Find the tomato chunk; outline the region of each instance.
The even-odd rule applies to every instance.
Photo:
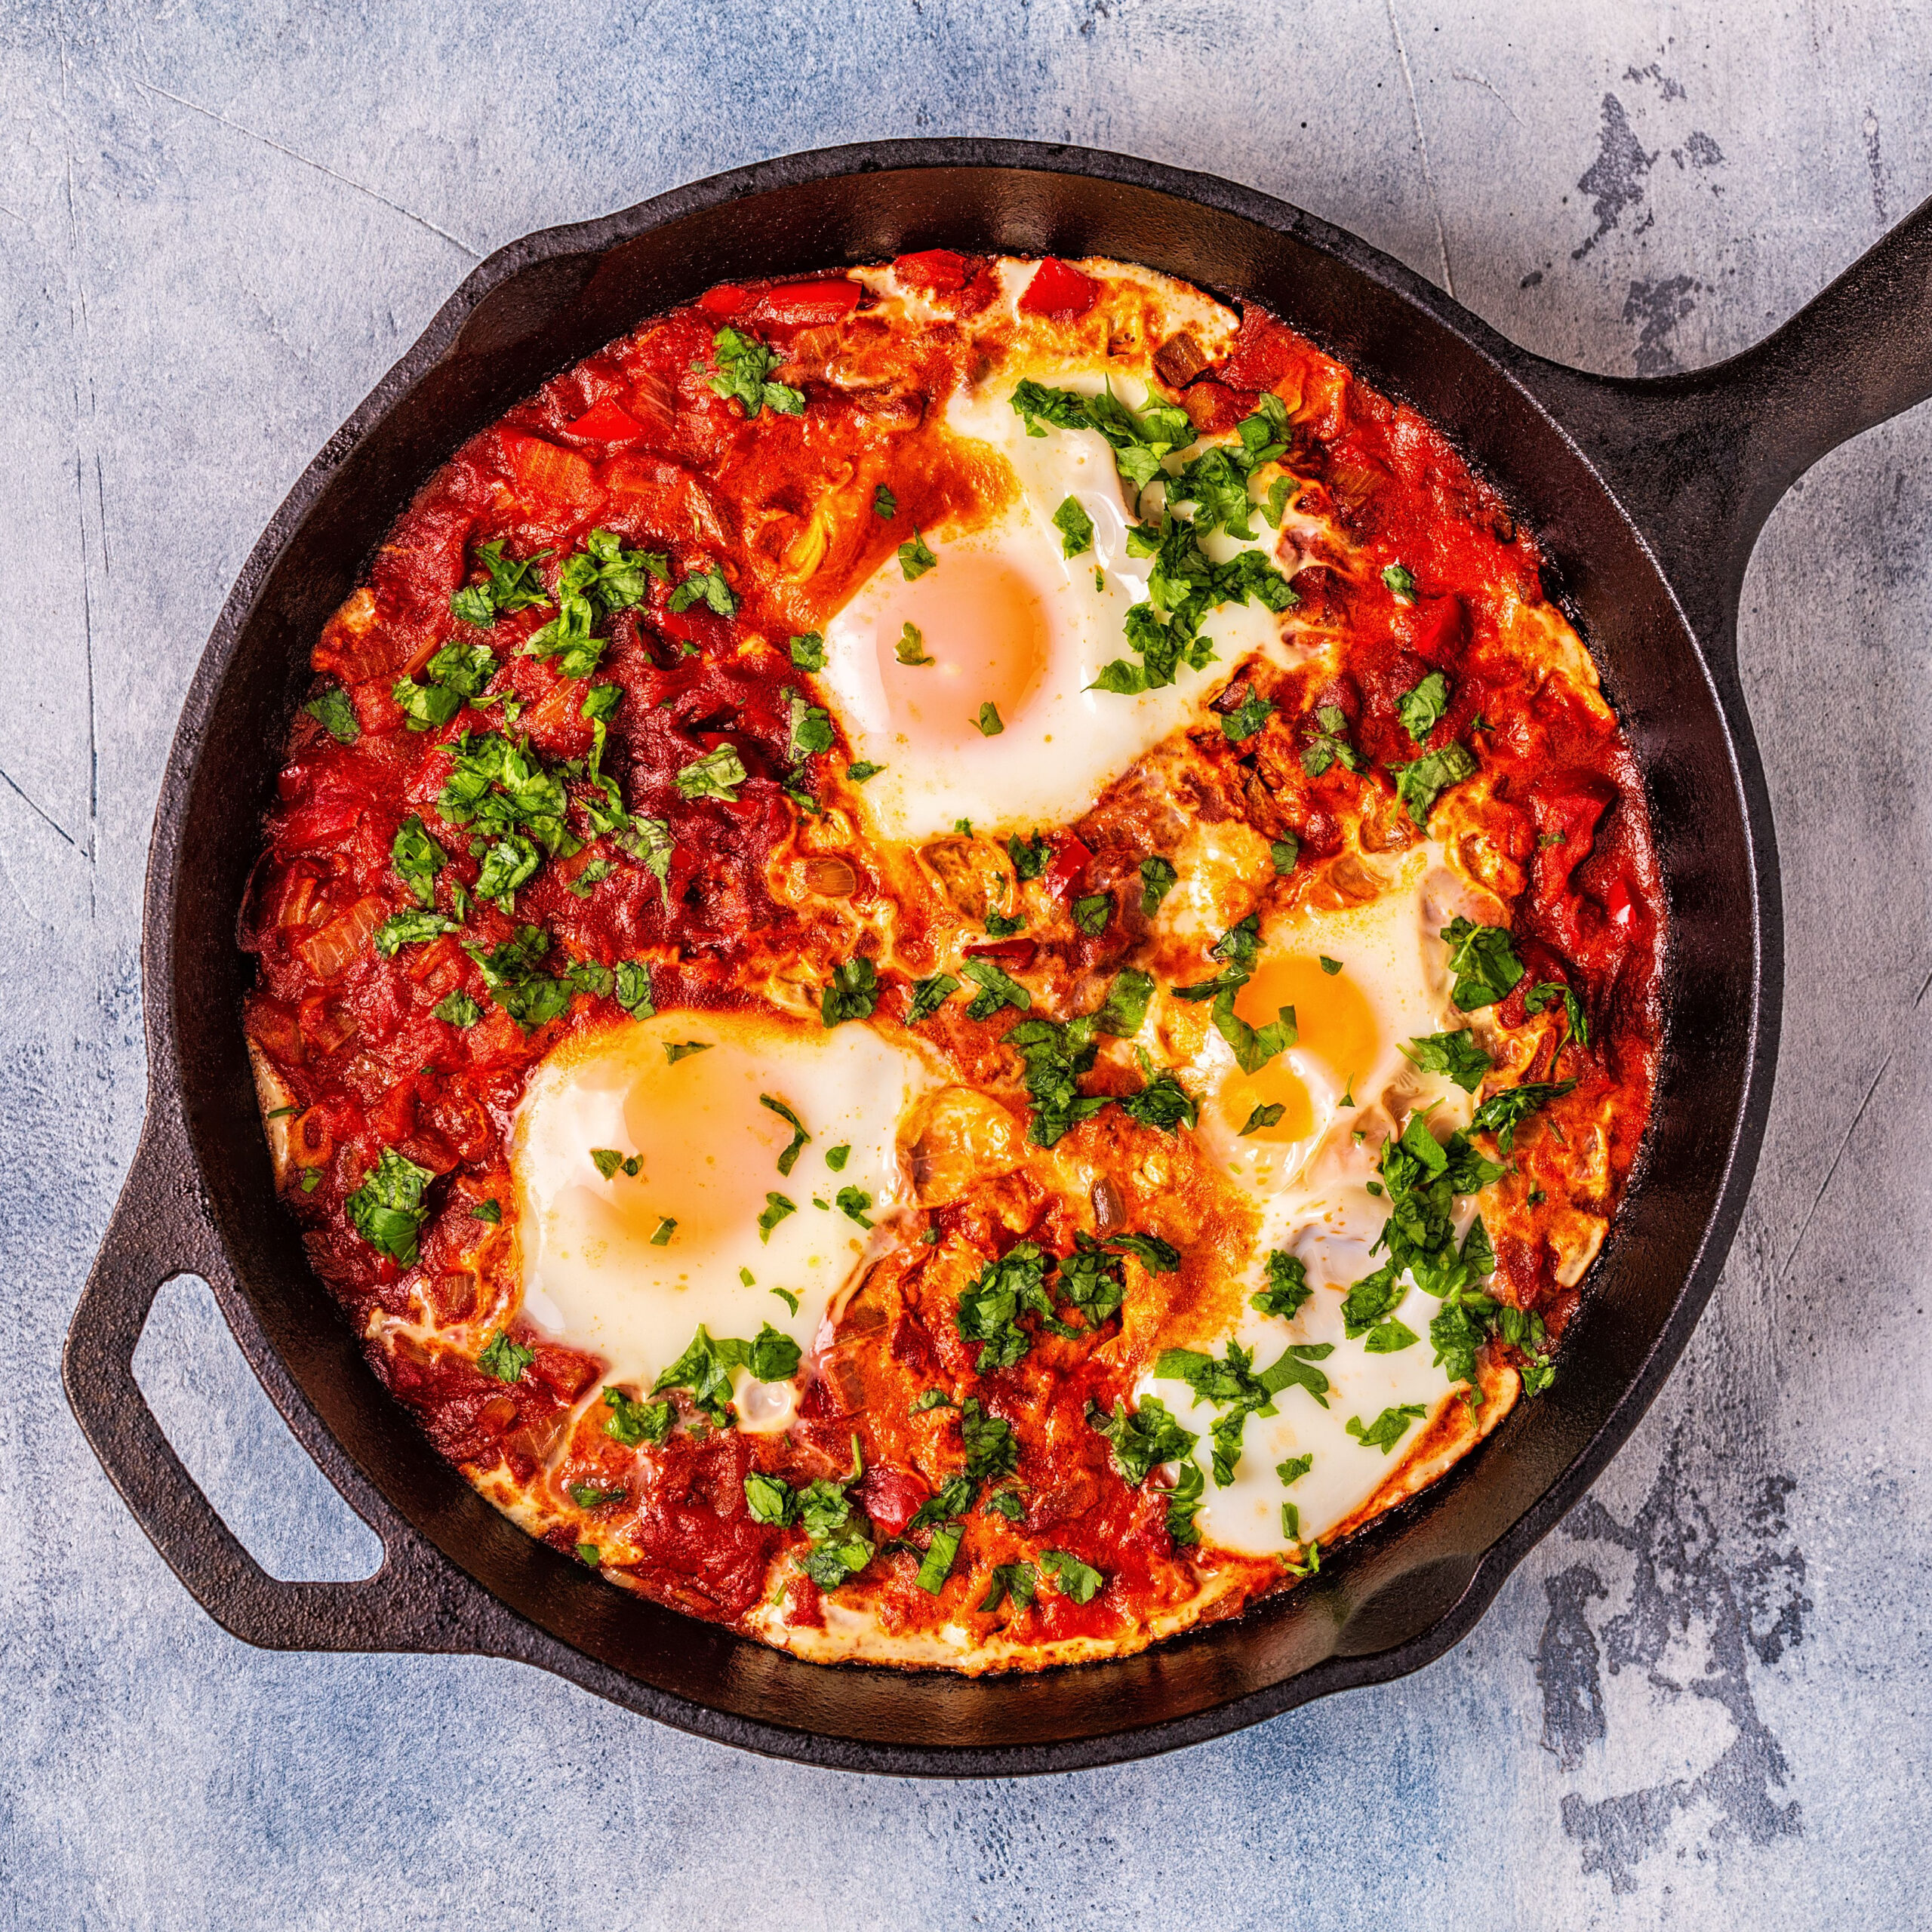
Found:
[[[972,267],[967,257],[953,251],[941,248],[912,253],[897,257],[893,266],[900,281],[906,285],[937,291],[955,291],[964,287]]]
[[[1025,312],[1053,315],[1084,314],[1094,305],[1100,294],[1100,285],[1055,257],[1045,258],[1018,300],[1017,308]]]
[[[848,279],[787,285],[768,291],[755,302],[755,313],[760,319],[780,328],[798,328],[827,325],[841,321],[856,308],[863,291],[860,284]]]
[[[867,1513],[888,1537],[900,1535],[911,1518],[930,1496],[929,1487],[916,1473],[890,1463],[880,1463],[867,1469],[858,1486],[859,1497]]]
[[[537,437],[508,429],[499,432],[506,458],[521,487],[540,504],[581,515],[601,500],[591,464],[583,456]]]
[[[634,440],[644,433],[644,426],[617,404],[608,400],[600,402],[566,426],[566,433],[583,438],[609,443],[620,443]]]

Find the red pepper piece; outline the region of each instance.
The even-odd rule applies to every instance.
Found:
[[[757,318],[780,328],[799,328],[832,324],[843,319],[856,308],[863,291],[860,283],[844,279],[782,285],[764,292],[753,306]]]
[[[1038,949],[1032,940],[1015,939],[968,949],[968,957],[992,959],[1008,971],[1024,971],[1032,964]]]
[[[907,286],[943,292],[955,291],[964,287],[972,268],[968,257],[955,251],[941,248],[916,252],[898,257],[892,265],[900,281]]]
[[[913,1515],[930,1497],[930,1489],[918,1475],[894,1465],[882,1463],[868,1468],[857,1487],[859,1497],[869,1516],[889,1537],[900,1535]]]
[[[1045,257],[1016,305],[1021,312],[1039,314],[1084,314],[1099,297],[1100,285],[1057,258]]]
[[[747,291],[737,285],[725,284],[712,288],[699,297],[698,306],[713,316],[728,317],[737,314],[743,308],[747,300]]]
[[[1041,878],[1042,884],[1049,897],[1057,898],[1064,895],[1092,859],[1091,851],[1075,836],[1069,834],[1060,841],[1054,856]]]
[[[620,444],[634,440],[644,433],[644,426],[618,405],[608,399],[600,402],[566,426],[566,433],[576,437],[611,444]]]

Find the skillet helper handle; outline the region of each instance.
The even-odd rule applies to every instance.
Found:
[[[431,1595],[387,1548],[381,1568],[363,1582],[286,1582],[271,1577],[244,1549],[181,1462],[144,1398],[132,1372],[134,1353],[160,1285],[183,1272],[211,1276],[224,1269],[220,1241],[202,1202],[181,1128],[164,1106],[151,1106],[135,1159],[70,1324],[61,1361],[63,1386],[82,1432],[122,1499],[164,1559],[204,1610],[232,1635],[257,1646],[278,1649],[386,1651],[439,1648],[425,1614]]]
[[[1702,371],[1647,380],[1595,377],[1525,355],[1518,371],[1613,485],[1665,568],[1701,634],[1712,643],[1729,640],[1749,554],[1765,520],[1792,483],[1838,445],[1932,396],[1932,199],[1926,201],[1772,334],[1741,353]]]

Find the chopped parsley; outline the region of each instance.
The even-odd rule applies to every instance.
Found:
[[[969,1017],[976,1020],[988,1019],[1004,1006],[1010,1005],[1023,1011],[1030,1008],[1032,999],[1028,989],[989,958],[974,956],[966,958],[961,965],[963,975],[983,989],[967,1008]]]
[[[846,774],[848,780],[854,783],[863,783],[885,769],[883,764],[862,761],[849,764]]]
[[[392,958],[404,944],[424,943],[443,934],[458,930],[456,922],[440,912],[417,909],[401,911],[391,915],[374,934],[374,944],[380,956]]]
[[[1383,580],[1392,595],[1399,601],[1412,604],[1415,600],[1416,587],[1414,577],[1408,569],[1398,562],[1386,566],[1381,573]]]
[[[541,659],[556,658],[558,669],[566,678],[586,678],[595,669],[606,645],[592,634],[597,623],[644,601],[651,578],[668,581],[670,565],[666,554],[626,550],[615,532],[594,528],[586,535],[584,549],[567,558],[558,571],[556,598],[558,615],[531,636],[522,648],[527,654]]]
[[[958,988],[961,983],[955,976],[942,972],[915,982],[905,1020],[907,1025],[917,1025],[931,1016]]]
[[[1141,909],[1143,917],[1151,918],[1163,900],[1177,883],[1178,875],[1174,866],[1164,857],[1152,854],[1141,860],[1139,869],[1143,886]]]
[[[1389,768],[1396,782],[1398,798],[1407,806],[1414,823],[1426,829],[1434,804],[1442,791],[1474,775],[1479,767],[1472,753],[1459,743],[1452,743],[1411,762]]]
[[[1291,1319],[1310,1298],[1313,1291],[1306,1280],[1306,1264],[1297,1257],[1281,1251],[1270,1251],[1266,1259],[1266,1286],[1249,1300],[1251,1306],[1263,1314]]]
[[[302,710],[316,719],[340,743],[354,743],[359,735],[359,724],[352,702],[343,688],[332,686],[303,705]]]
[[[500,1203],[494,1198],[481,1201],[470,1210],[471,1218],[488,1225],[501,1225],[502,1214]]]
[[[1346,1425],[1346,1432],[1367,1447],[1379,1447],[1386,1457],[1390,1453],[1414,1422],[1423,1419],[1427,1411],[1420,1404],[1406,1404],[1385,1408],[1366,1428],[1359,1417],[1350,1417]]]
[[[1088,937],[1097,937],[1105,931],[1112,912],[1114,903],[1111,894],[1103,893],[1081,897],[1075,900],[1072,909],[1073,921],[1078,930]]]
[[[451,611],[460,620],[483,628],[491,627],[500,613],[549,604],[551,600],[536,566],[552,553],[548,549],[521,561],[504,558],[501,540],[492,540],[478,546],[475,559],[487,572],[485,582],[458,590],[451,598]]]
[[[681,580],[667,600],[668,609],[674,614],[681,614],[700,602],[718,617],[730,618],[736,614],[739,601],[719,569],[715,567],[689,573]]]
[[[747,419],[755,418],[765,407],[782,414],[799,415],[804,412],[806,401],[801,390],[770,380],[781,358],[757,339],[728,325],[715,331],[712,347],[714,372],[708,378],[712,392],[725,398],[737,398]]]
[[[792,1140],[777,1156],[777,1169],[782,1177],[789,1177],[799,1154],[812,1138],[797,1115],[785,1103],[769,1094],[760,1094],[760,1104],[777,1115],[793,1129]]]
[[[1246,1122],[1238,1131],[1238,1137],[1246,1137],[1261,1130],[1278,1125],[1286,1110],[1284,1103],[1257,1104],[1252,1110]]]
[[[896,512],[897,501],[894,494],[887,485],[881,481],[875,489],[872,506],[874,513],[883,519],[890,520]]]
[[[391,845],[392,863],[396,872],[414,894],[420,905],[427,909],[433,904],[436,875],[448,862],[448,855],[427,832],[420,816],[412,813],[401,823]]]
[[[1587,1046],[1589,1037],[1589,1023],[1574,989],[1563,982],[1539,982],[1525,995],[1524,1006],[1527,1013],[1540,1013],[1551,1004],[1560,1002],[1564,1009],[1569,1038],[1579,1046]]]
[[[835,737],[828,710],[811,705],[795,694],[789,700],[789,731],[787,757],[795,761],[831,749]]]
[[[1063,556],[1070,558],[1091,548],[1095,529],[1091,518],[1075,497],[1069,495],[1064,499],[1053,515],[1051,521],[1062,537]]]
[[[721,1426],[729,1421],[733,1374],[740,1367],[748,1368],[755,1378],[764,1383],[789,1380],[797,1374],[801,1355],[798,1344],[767,1322],[752,1340],[712,1337],[704,1325],[700,1324],[691,1344],[677,1361],[658,1374],[650,1392],[654,1396],[674,1387],[688,1389],[694,1403]]]
[[[1221,715],[1220,722],[1225,737],[1230,743],[1244,743],[1261,731],[1275,710],[1272,703],[1251,688],[1238,709]]]
[[[797,1211],[795,1204],[782,1194],[774,1192],[767,1192],[766,1206],[758,1218],[757,1224],[759,1229],[761,1243],[768,1243],[771,1232],[782,1221]]]
[[[1324,955],[1318,955],[1318,964],[1324,974],[1331,977],[1337,975],[1343,971],[1343,962]]]
[[[1571,1091],[1577,1083],[1568,1081],[1558,1082],[1524,1082],[1491,1095],[1477,1108],[1470,1123],[1470,1132],[1491,1132],[1496,1135],[1500,1149],[1506,1155],[1512,1150],[1516,1127],[1528,1115]]]
[[[1090,1602],[1102,1588],[1103,1580],[1101,1573],[1067,1552],[1049,1549],[1041,1552],[1040,1565],[1053,1580],[1059,1593],[1082,1605]]]
[[[1447,709],[1447,684],[1444,673],[1434,670],[1396,700],[1397,715],[1412,742],[1420,746],[1426,741]]]
[[[997,1611],[1010,1597],[1016,1608],[1029,1607],[1036,1599],[1036,1571],[1034,1564],[1022,1561],[995,1566],[989,1575],[988,1593],[976,1607],[981,1614]]]
[[[712,796],[729,803],[737,801],[737,787],[746,781],[747,774],[737,749],[728,743],[720,745],[680,768],[675,777],[680,795],[688,800]]]
[[[682,1041],[665,1041],[664,1044],[668,1064],[675,1064],[683,1059],[711,1049],[712,1043],[695,1040],[688,1040]]]
[[[643,1020],[656,1016],[650,965],[646,961],[635,960],[620,961],[614,970],[614,995],[619,1005],[635,1020]]]
[[[912,539],[898,546],[897,555],[905,581],[914,581],[936,567],[938,559],[925,543],[922,534],[916,528]]]
[[[848,1185],[840,1189],[835,1197],[835,1204],[844,1215],[861,1227],[869,1231],[876,1225],[865,1212],[872,1205],[873,1196],[854,1186]]]
[[[348,1197],[345,1205],[352,1223],[368,1244],[408,1268],[417,1260],[419,1235],[429,1214],[423,1197],[434,1173],[414,1163],[392,1147],[385,1147],[358,1189]]]
[[[1300,840],[1291,832],[1281,838],[1271,842],[1270,851],[1271,860],[1277,876],[1285,876],[1292,871],[1299,856]]]
[[[478,1369],[506,1383],[517,1383],[535,1358],[535,1351],[512,1340],[506,1330],[499,1330],[475,1358]]]
[[[569,1485],[569,1493],[573,1500],[580,1509],[591,1509],[626,1500],[627,1492],[623,1487],[604,1488],[589,1483],[574,1483]]]
[[[603,1423],[605,1434],[626,1447],[635,1447],[646,1441],[660,1445],[669,1435],[675,1419],[675,1411],[669,1402],[642,1401],[628,1397],[616,1387],[607,1386],[603,1392],[603,1402],[613,1411]]]
[[[1467,1029],[1412,1038],[1399,1049],[1419,1070],[1445,1075],[1466,1092],[1475,1093],[1493,1063],[1492,1057],[1476,1044],[1473,1033]]]
[[[789,637],[789,653],[792,662],[798,668],[810,672],[816,672],[823,669],[826,661],[824,641],[821,633],[814,631]]]
[[[821,998],[821,1022],[827,1029],[849,1020],[869,1019],[876,1008],[879,991],[875,968],[871,958],[861,955],[835,967],[832,977],[823,989]]]
[[[903,623],[901,636],[895,647],[896,660],[902,665],[915,667],[934,664],[937,660],[925,652],[922,631],[909,620]]]
[[[992,700],[982,703],[976,720],[977,728],[983,737],[1001,735],[1005,729],[995,705]]]
[[[1477,925],[1460,915],[1440,931],[1450,948],[1449,967],[1456,978],[1451,997],[1459,1010],[1469,1012],[1495,1003],[1504,998],[1524,976],[1524,970],[1512,950],[1510,933],[1505,928]]]
[[[1124,968],[1112,980],[1101,1006],[1093,1016],[1095,1029],[1102,1034],[1130,1039],[1139,1032],[1143,1023],[1155,986],[1152,977],[1134,968]]]
[[[1347,740],[1348,722],[1346,712],[1338,706],[1327,705],[1318,707],[1315,713],[1315,731],[1301,754],[1303,771],[1310,777],[1320,777],[1338,761],[1349,771],[1358,772],[1364,768],[1364,758]]]

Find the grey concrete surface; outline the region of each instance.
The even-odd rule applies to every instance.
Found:
[[[1734,5],[1157,0],[480,5],[124,3],[14,5],[0,20],[0,383],[10,429],[0,482],[0,1921],[20,1927],[734,1926],[1907,1926],[1924,1922],[1932,1678],[1926,1523],[1932,843],[1932,416],[1921,410],[1840,450],[1795,490],[1766,530],[1746,586],[1742,660],[1777,802],[1789,914],[1785,1043],[1762,1170],[1726,1277],[1679,1373],[1595,1493],[1523,1567],[1477,1632],[1435,1668],[1174,1758],[1054,1782],[941,1787],[853,1780],[752,1760],[653,1727],[537,1674],[494,1663],[264,1655],[231,1642],[187,1598],[115,1501],[60,1398],[58,1345],[134,1142],[143,1094],[137,941],[146,833],[178,702],[227,585],[290,481],[481,254],[532,227],[598,213],[725,165],[826,142],[931,131],[1070,138],[1211,171],[1283,195],[1393,251],[1522,343],[1592,368],[1654,372],[1700,365],[1763,333],[1932,190],[1926,14],[1871,0]],[[202,1287],[171,1288],[143,1345],[143,1380],[191,1465],[264,1561],[285,1576],[362,1574],[374,1549],[267,1411]]]

